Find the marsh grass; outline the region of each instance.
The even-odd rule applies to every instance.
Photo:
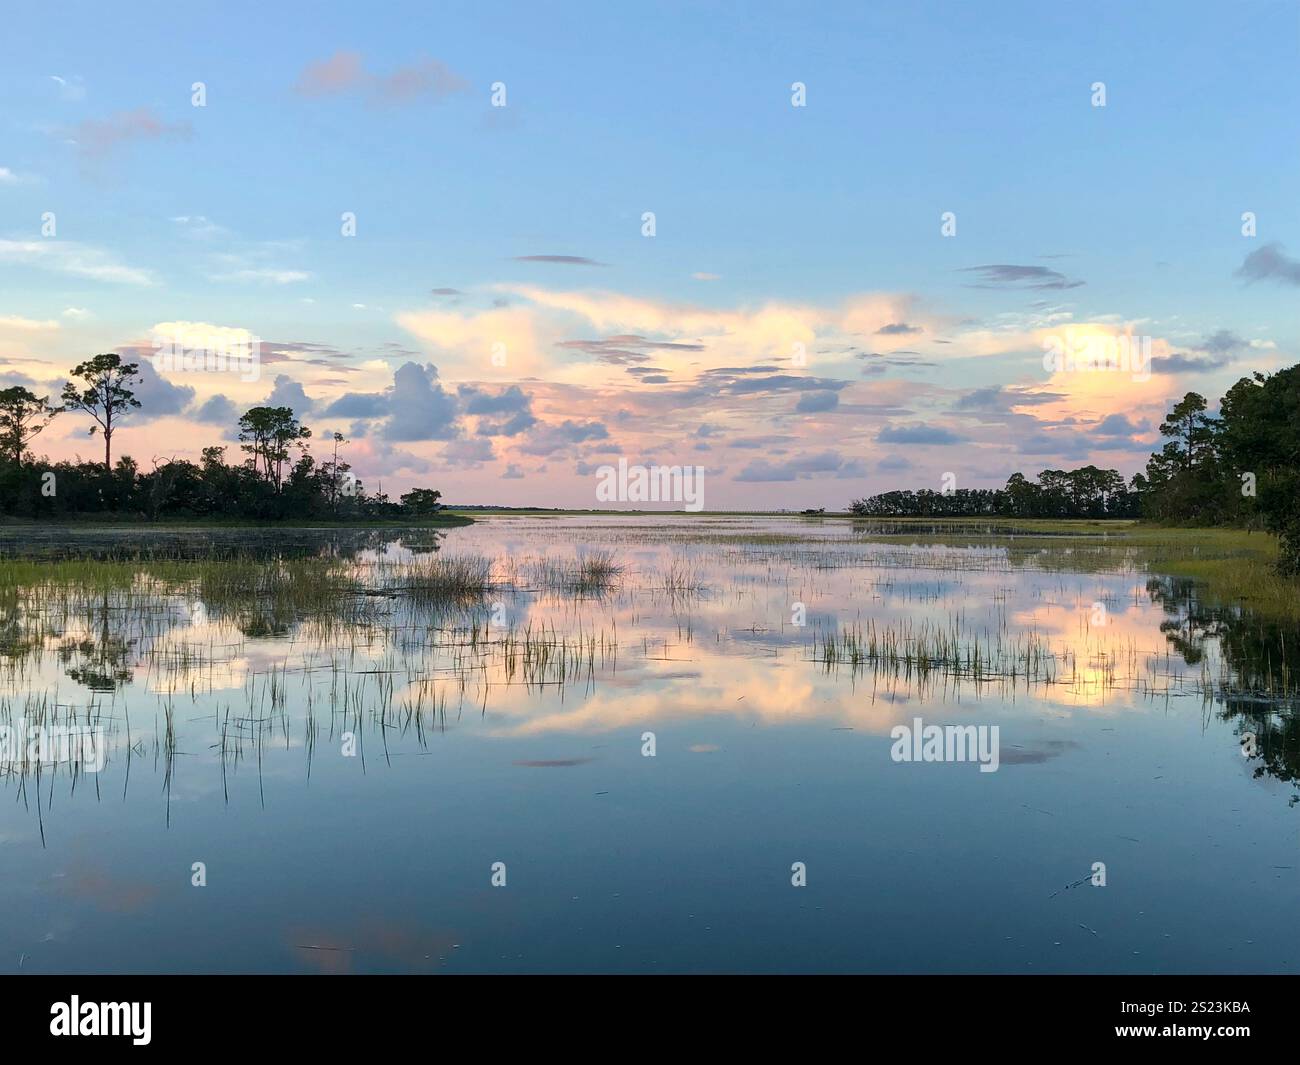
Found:
[[[220,557],[0,558],[0,721],[19,715],[101,721],[117,739],[114,756],[129,762],[151,748],[168,790],[204,744],[220,762],[223,788],[248,771],[258,774],[271,749],[312,751],[350,731],[358,738],[360,757],[396,757],[404,740],[419,750],[468,714],[492,717],[503,689],[521,689],[542,712],[620,678],[620,663],[682,662],[697,656],[699,639],[774,658],[787,648],[828,685],[870,679],[897,692],[1051,692],[1089,702],[1121,692],[1152,700],[1183,694],[1285,710],[1298,693],[1291,631],[1266,619],[1296,617],[1299,598],[1267,571],[1276,545],[1261,534],[1072,523],[1068,534],[1049,536],[1029,527],[1009,537],[976,522],[936,531],[933,521],[892,535],[829,516],[778,534],[732,522],[649,521],[633,527],[592,526],[575,555],[573,529],[555,521],[529,527],[528,553],[501,549],[491,556],[436,550],[301,551],[281,557],[235,550]],[[1161,603],[1167,617],[1143,644],[1103,628],[1067,634],[1038,627],[1038,608],[1084,617],[1096,597],[1115,611]],[[821,605],[809,630],[786,630],[793,600]],[[1186,576],[1199,590],[1152,589],[1153,573]],[[155,727],[131,729],[128,705],[144,701]],[[1197,616],[1200,600],[1231,607],[1223,624]],[[70,769],[36,769],[46,784]],[[19,781],[23,797],[39,794],[34,779]],[[517,691],[505,697],[512,713],[519,712]]]
[[[381,572],[378,592],[404,595],[419,603],[442,601],[466,603],[481,599],[492,591],[492,560],[477,556],[464,556],[442,557],[435,556],[421,558],[387,573]]]
[[[615,588],[622,578],[625,568],[617,562],[612,551],[597,548],[585,550],[576,560],[568,561],[546,558],[533,563],[529,570],[531,580],[538,586],[554,592],[582,597],[601,596]]]

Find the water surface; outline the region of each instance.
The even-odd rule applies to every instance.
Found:
[[[1152,572],[1135,551],[1099,538],[984,536],[946,543],[826,518],[491,517],[446,532],[5,533],[0,556],[39,559],[0,590],[0,723],[80,721],[104,730],[108,758],[96,774],[66,763],[0,765],[0,970],[31,972],[791,972],[1295,972],[1300,853],[1295,702],[1283,665],[1296,634],[1200,604],[1196,588]],[[895,762],[891,728],[915,721],[999,727],[1001,764]],[[68,559],[116,559],[115,581],[68,578]],[[486,574],[487,588],[438,588],[459,561]],[[261,568],[260,584],[222,578],[211,558]],[[1090,883],[1095,863],[1105,863],[1105,887]]]

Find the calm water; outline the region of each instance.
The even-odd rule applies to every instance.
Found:
[[[1300,820],[1295,703],[1269,695],[1287,633],[1201,609],[1192,590],[1149,571],[1130,550],[1091,540],[987,539],[974,544],[915,544],[836,520],[501,517],[441,534],[46,534],[0,545],[0,552],[63,558],[140,551],[159,555],[330,555],[349,585],[319,598],[293,570],[286,586],[246,594],[185,577],[186,562],[142,563],[129,586],[43,585],[39,568],[0,596],[0,722],[81,719],[103,728],[108,758],[97,774],[61,765],[0,765],[0,972],[474,972],[597,971],[1294,972],[1300,964]],[[914,720],[999,728],[1000,764],[895,762],[891,728]],[[411,572],[456,559],[490,559],[491,588],[449,602],[411,593]],[[577,564],[605,551],[622,570],[611,579],[578,579]],[[1256,756],[1242,757],[1241,733],[1257,736]],[[1091,884],[1094,863],[1105,863],[1105,887]]]

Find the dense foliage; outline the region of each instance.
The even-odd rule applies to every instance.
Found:
[[[926,489],[893,491],[856,501],[849,507],[854,515],[876,517],[975,517],[1104,518],[1137,517],[1139,498],[1117,471],[1088,466],[1074,471],[1046,470],[1040,474],[1037,481],[1029,481],[1020,473],[1013,474],[1003,489],[955,489],[945,492]]]
[[[1203,395],[1188,392],[1170,411],[1159,429],[1165,442],[1128,484],[1117,471],[1088,466],[1071,471],[1045,470],[1033,482],[1016,472],[1002,489],[907,490],[889,492],[852,502],[850,510],[859,516],[902,517],[1147,518],[1169,524],[1263,526],[1280,536],[1280,568],[1287,574],[1300,574],[1300,369],[1298,365],[1271,375],[1258,373],[1238,381],[1221,400],[1217,415],[1211,412]]]
[[[116,515],[153,521],[176,518],[361,520],[423,518],[438,511],[440,492],[418,487],[395,502],[382,493],[369,493],[337,454],[344,437],[332,435],[333,456],[319,463],[309,450],[310,429],[301,425],[289,407],[253,407],[238,419],[242,463],[227,461],[227,447],[204,447],[199,463],[181,459],[155,460],[146,471],[131,456],[111,457],[111,440],[122,419],[141,406],[132,389],[139,369],[111,352],[77,365],[58,405],[19,386],[0,390],[0,513],[27,518],[61,518]],[[31,442],[58,414],[81,413],[92,418],[91,433],[103,436],[105,462],[51,462],[31,456]]]
[[[1260,373],[1238,380],[1221,400],[1217,417],[1207,413],[1205,398],[1190,392],[1171,411],[1160,431],[1170,440],[1148,463],[1144,507],[1145,515],[1169,523],[1263,526],[1278,534],[1281,542],[1281,567],[1285,573],[1300,574],[1300,368],[1300,364],[1271,375]]]

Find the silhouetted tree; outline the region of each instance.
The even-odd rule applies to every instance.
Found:
[[[90,414],[97,424],[90,429],[92,436],[97,430],[103,433],[105,445],[104,469],[111,470],[111,441],[118,421],[133,409],[141,406],[131,387],[139,372],[138,364],[124,364],[116,353],[99,354],[73,368],[72,377],[81,379],[81,385],[72,380],[65,385],[62,395],[63,410],[78,410]]]
[[[47,397],[38,397],[25,387],[16,386],[0,390],[0,450],[13,462],[20,465],[28,443],[44,429],[62,409],[50,405]]]

